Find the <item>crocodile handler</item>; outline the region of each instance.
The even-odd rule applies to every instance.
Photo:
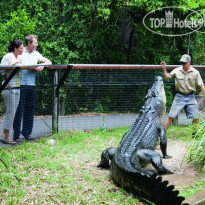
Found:
[[[199,112],[199,111],[197,102],[195,98],[194,93],[196,90],[196,86],[199,86],[204,96],[205,96],[205,88],[200,74],[199,71],[194,68],[190,65],[191,61],[191,57],[187,54],[184,54],[181,58],[180,60],[181,66],[176,68],[169,73],[167,72],[166,67],[166,62],[164,61],[161,62],[161,65],[163,72],[164,79],[167,81],[173,78],[175,78],[175,88],[176,94],[169,113],[168,117],[165,121],[164,126],[165,130],[167,130],[172,122],[174,118],[176,118],[182,109],[184,109],[186,114],[187,118],[192,119],[193,119],[193,123],[194,129],[199,122],[198,116]]]

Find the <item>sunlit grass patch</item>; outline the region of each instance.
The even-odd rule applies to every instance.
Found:
[[[125,133],[127,132],[128,128],[118,128],[114,129],[99,129],[90,131],[76,130],[71,130],[66,132],[62,132],[30,143],[25,143],[12,148],[0,148],[0,158],[4,161],[0,163],[1,172],[0,177],[0,197],[3,204],[79,204],[136,204],[140,201],[135,197],[124,190],[116,186],[111,179],[108,170],[103,170],[96,167],[100,159],[101,152],[108,147],[116,147]],[[168,137],[175,138],[183,140],[182,134],[190,139],[190,127],[171,127],[168,133]],[[51,138],[57,141],[55,146],[48,145],[47,141]],[[184,195],[191,190],[182,190]]]
[[[0,162],[1,173],[0,180],[0,195],[3,204],[32,204],[30,203],[41,204],[45,203],[52,204],[120,204],[136,204],[138,200],[123,190],[115,186],[111,180],[109,175],[109,171],[98,169],[96,166],[100,159],[100,155],[102,150],[109,146],[116,146],[128,128],[119,128],[121,129],[107,130],[102,129],[100,130],[87,131],[73,130],[66,132],[61,132],[48,138],[43,138],[35,142],[23,144],[13,148],[1,148],[1,158],[7,166]],[[46,141],[51,138],[56,140],[56,146],[50,146]]]

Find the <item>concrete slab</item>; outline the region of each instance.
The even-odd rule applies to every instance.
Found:
[[[106,128],[127,127],[131,126],[138,116],[138,114],[119,114],[111,115],[107,114],[106,115],[102,115],[80,116],[60,116],[59,119],[59,131],[65,131],[71,129],[80,129],[85,130],[101,128]],[[34,138],[39,138],[45,136],[46,136],[52,133],[52,120],[51,116],[42,117],[44,116],[40,117],[35,117],[34,122],[33,130],[31,136]],[[187,120],[187,119],[184,113],[180,113],[178,123],[179,121],[179,125],[184,125],[191,124],[191,120]],[[3,122],[4,121],[0,120],[0,133],[2,132],[3,126]],[[5,144],[0,139],[0,147],[5,146]],[[167,116],[167,114],[165,114],[164,118],[162,119],[163,123]],[[21,139],[24,136],[20,136]]]

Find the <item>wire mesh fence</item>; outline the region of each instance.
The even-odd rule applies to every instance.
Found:
[[[35,104],[33,128],[31,135],[35,138],[51,134],[54,129],[55,131],[54,125],[56,122],[58,130],[79,129],[108,128],[114,127],[129,126],[131,125],[138,115],[141,108],[144,103],[146,93],[154,81],[155,77],[159,75],[162,76],[161,70],[153,69],[73,69],[63,81],[63,83],[59,90],[59,96],[55,95],[55,91],[57,84],[64,75],[65,78],[65,70],[45,70],[37,74],[35,92]],[[174,94],[174,81],[167,83],[165,81],[165,88],[167,99],[167,111],[170,108]],[[0,99],[0,132],[2,133],[6,108],[5,107],[5,102],[1,94]],[[179,124],[187,124],[191,122],[187,120],[185,115],[182,112],[179,117]],[[201,76],[205,81],[205,71],[200,69]],[[198,99],[200,107],[204,97],[199,96]],[[56,73],[58,79],[54,81]],[[54,116],[56,112],[58,116]],[[24,126],[22,121],[21,126]]]

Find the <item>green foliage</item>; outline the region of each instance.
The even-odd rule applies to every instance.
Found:
[[[204,52],[205,48],[204,44],[205,45],[204,33],[195,33],[191,35],[190,49],[191,47],[190,51],[192,54],[193,64],[196,65],[204,65],[205,63],[205,54]]]
[[[193,140],[192,141],[188,149],[188,153],[187,160],[191,162],[193,162],[202,170],[204,170],[205,168],[205,118],[204,114],[202,119],[203,120],[201,120],[196,133]]]
[[[174,96],[173,95],[173,87],[171,86],[166,86],[165,84],[164,89],[165,87],[166,99],[166,110],[167,112],[170,108],[172,104]]]
[[[31,33],[34,33],[39,36],[39,50],[54,63],[129,63],[159,64],[160,60],[165,59],[171,64],[178,62],[179,56],[187,51],[187,42],[188,38],[184,37],[167,37],[156,35],[147,30],[142,23],[142,19],[148,12],[161,7],[170,6],[183,6],[192,9],[201,9],[204,5],[203,1],[188,1],[183,0],[177,1],[152,1],[142,0],[138,1],[134,0],[125,1],[121,0],[97,1],[70,1],[58,0],[52,1],[44,0],[28,1],[19,0],[18,4],[13,0],[8,0],[7,3],[0,2],[0,6],[3,11],[0,15],[1,36],[1,46],[0,55],[3,55],[10,40],[17,38],[24,40],[24,36]],[[129,14],[139,17],[139,19],[131,23],[133,30],[132,48],[127,50],[125,45],[121,44],[119,37],[122,33],[121,27],[123,22]],[[196,61],[201,57],[196,54],[205,52],[194,52],[194,42],[198,41],[200,50],[203,50],[203,36],[196,33],[191,36],[193,44],[193,55]]]
[[[10,19],[3,23],[0,23],[1,30],[0,35],[0,45],[1,43],[0,52],[0,56],[2,56],[7,52],[6,50],[8,46],[9,42],[15,39],[19,39],[20,40],[24,43],[25,36],[33,32],[35,32],[34,31],[36,27],[36,23],[34,19],[30,18],[30,17],[26,10],[24,9],[20,10],[19,8],[19,10],[12,12],[11,15]]]
[[[196,193],[201,190],[205,187],[205,178],[204,178],[200,181],[193,182],[195,183],[190,186],[185,188],[180,192],[182,196],[184,196],[186,198]]]
[[[95,105],[96,107],[94,109],[95,112],[103,113],[108,112],[108,109],[101,104],[101,101],[97,100],[95,101]]]

